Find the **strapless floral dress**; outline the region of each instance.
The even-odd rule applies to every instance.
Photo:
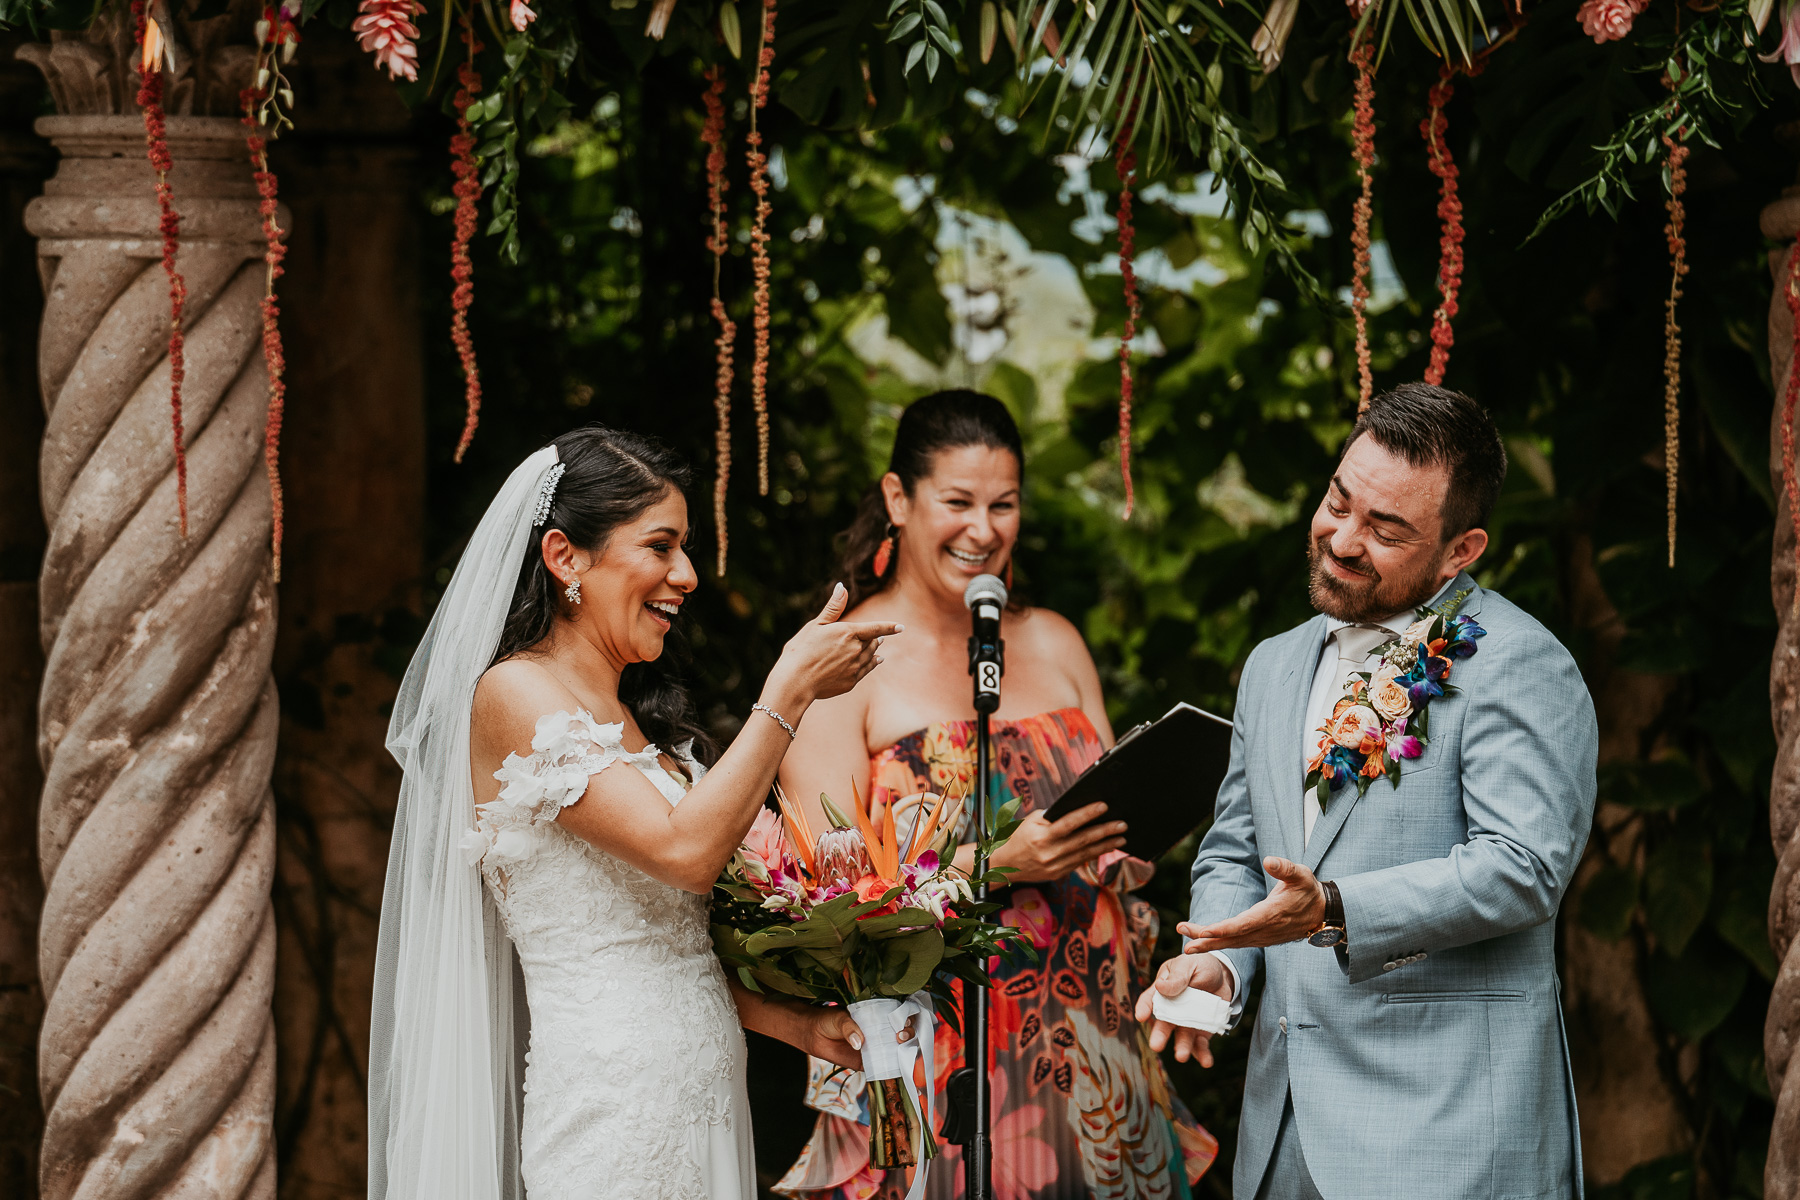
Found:
[[[1154,866],[1114,851],[1058,882],[1019,885],[998,896],[1006,906],[999,919],[1028,933],[1040,954],[1037,964],[1001,962],[991,1002],[990,1062],[996,1195],[1004,1200],[1157,1200],[1183,1198],[1216,1157],[1217,1143],[1174,1096],[1165,1071],[1132,1014],[1137,994],[1148,984],[1158,919],[1152,906],[1130,894],[1150,879]],[[868,1121],[861,1078],[813,1059],[805,1102],[820,1113],[812,1139],[774,1190],[801,1200],[854,1200],[905,1195],[904,1172],[878,1172],[867,1164]],[[1070,707],[1013,721],[992,721],[992,794],[996,807],[1018,796],[1023,811],[1048,808],[1104,748],[1084,712]],[[878,752],[871,760],[872,789],[889,801],[924,790],[970,792],[974,768],[974,722],[935,723]],[[930,1200],[951,1200],[964,1194],[959,1147],[947,1145],[930,1170]],[[939,1021],[935,1046],[937,1105],[942,1113],[944,1081],[964,1063],[961,1039]]]

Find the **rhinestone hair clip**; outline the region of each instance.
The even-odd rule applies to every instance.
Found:
[[[547,472],[538,496],[533,522],[533,528],[543,526],[546,522],[553,503],[556,487],[567,466],[557,461]]]

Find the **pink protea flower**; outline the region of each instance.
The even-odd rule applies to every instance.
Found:
[[[420,30],[407,18],[425,12],[424,5],[417,0],[361,0],[358,16],[352,24],[352,32],[358,37],[362,50],[374,54],[377,67],[388,71],[390,78],[417,81],[417,48],[415,42]]]
[[[1598,44],[1622,39],[1630,33],[1635,18],[1647,6],[1648,0],[1585,0],[1578,11],[1577,18],[1585,33]]]
[[[786,833],[779,816],[767,808],[759,809],[755,821],[742,842],[743,849],[763,864],[771,875],[784,870],[791,856]]]
[[[1781,41],[1773,53],[1757,56],[1764,62],[1786,61],[1796,85],[1800,87],[1800,0],[1790,0],[1784,5],[1781,26]],[[1765,11],[1762,19],[1768,17]]]
[[[536,20],[537,14],[522,0],[511,0],[509,15],[512,24],[517,31],[524,31],[529,24]]]

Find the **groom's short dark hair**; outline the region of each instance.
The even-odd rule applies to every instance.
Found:
[[[1375,397],[1359,417],[1344,446],[1345,453],[1359,436],[1368,435],[1375,443],[1414,466],[1443,465],[1450,479],[1442,511],[1442,538],[1446,541],[1468,530],[1486,526],[1507,471],[1506,451],[1497,427],[1484,408],[1464,394],[1424,383],[1406,383]]]

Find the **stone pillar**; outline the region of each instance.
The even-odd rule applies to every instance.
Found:
[[[1777,1102],[1765,1172],[1766,1200],[1791,1200],[1800,1195],[1800,1071],[1789,1070],[1800,1031],[1800,862],[1800,618],[1794,614],[1795,578],[1792,520],[1783,485],[1781,423],[1786,381],[1793,364],[1794,322],[1785,300],[1787,246],[1800,234],[1800,187],[1791,187],[1760,215],[1763,234],[1785,244],[1769,257],[1774,286],[1767,331],[1772,376],[1776,390],[1771,425],[1771,476],[1778,501],[1771,571],[1772,598],[1779,626],[1771,667],[1770,698],[1777,752],[1771,780],[1770,814],[1772,842],[1779,860],[1768,913],[1771,944],[1780,965],[1765,1022],[1765,1053],[1770,1089]]]
[[[168,127],[188,298],[186,405],[190,530],[178,532],[168,406],[168,313],[155,199],[120,28],[103,20],[86,35],[32,48],[63,114],[37,123],[63,156],[56,173],[27,211],[46,297],[38,364],[47,417],[39,484],[50,535],[38,589],[45,672],[39,707],[39,753],[45,773],[37,846],[45,890],[38,957],[46,1006],[39,1046],[39,1088],[47,1112],[39,1182],[45,1199],[272,1196],[274,922],[270,899],[276,837],[269,787],[278,711],[269,667],[277,623],[269,565],[271,510],[261,461],[267,382],[260,344],[261,232],[242,128],[229,116],[170,115]],[[244,13],[179,26],[171,113],[231,113],[250,51],[222,43]]]
[[[0,1196],[29,1200],[36,1196],[37,1154],[43,1115],[37,1095],[34,1051],[43,1004],[36,963],[37,924],[43,893],[36,865],[34,828],[42,778],[36,754],[36,699],[43,670],[37,620],[36,577],[45,535],[38,499],[35,447],[43,434],[43,412],[37,389],[35,348],[41,307],[32,242],[21,219],[27,202],[39,192],[53,160],[48,144],[30,132],[44,89],[42,77],[26,64],[13,62],[11,40],[0,35],[0,280],[6,280],[7,300],[0,308],[0,473]]]

